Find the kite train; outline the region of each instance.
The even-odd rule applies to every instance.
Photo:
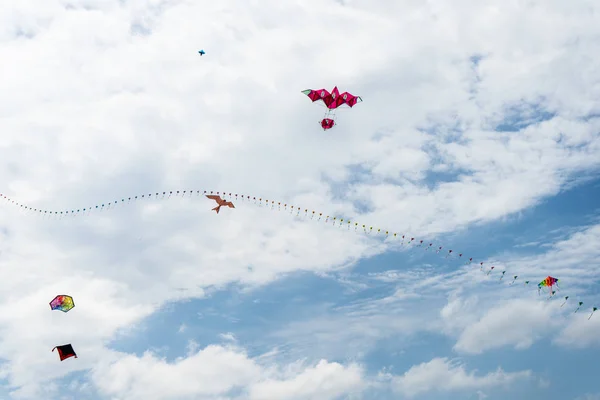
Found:
[[[204,191],[184,190],[182,191],[167,191],[151,193],[144,195],[125,198],[80,209],[56,211],[38,209],[20,203],[0,193],[0,198],[4,198],[8,202],[19,207],[24,210],[31,211],[36,214],[56,216],[60,218],[68,216],[82,215],[92,211],[100,211],[113,208],[119,203],[123,204],[140,199],[151,198],[155,199],[181,195],[182,197],[203,194],[208,198],[217,202],[217,207],[211,209],[218,213],[222,206],[235,208],[231,201],[226,200],[226,198],[245,201],[253,200],[255,204],[269,206],[273,210],[285,210],[299,217],[301,213],[312,220],[318,218],[319,222],[330,223],[335,226],[340,227],[345,226],[349,231],[352,226],[355,231],[362,230],[366,234],[374,233],[382,236],[386,239],[401,239],[400,245],[413,251],[418,248],[427,250],[434,249],[432,242],[425,246],[423,240],[418,240],[379,228],[337,217],[333,217],[304,208],[261,198],[222,192]],[[476,262],[473,257],[463,257],[463,253],[459,253],[450,249],[442,253],[443,246],[437,246],[435,253],[445,255],[445,259],[464,261],[465,266]],[[549,299],[553,298],[555,293],[554,286],[558,290],[559,279],[548,275],[537,285],[539,293],[544,286],[549,288]],[[491,276],[495,269],[494,264],[490,267],[484,266],[484,262],[478,262],[481,271]],[[506,284],[511,286],[516,283],[520,275],[514,274],[511,282]],[[503,267],[499,281],[501,282],[508,270]],[[582,306],[584,302],[578,302],[578,306],[574,312],[575,314]],[[588,319],[592,317],[597,308],[593,307]],[[524,286],[528,286],[530,280],[524,280]],[[567,295],[565,301],[569,299]]]

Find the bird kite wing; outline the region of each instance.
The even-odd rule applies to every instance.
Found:
[[[206,195],[207,198],[214,200],[218,203],[222,202],[224,200],[218,195]]]
[[[323,101],[326,107],[330,109],[335,109],[344,104],[352,107],[363,99],[359,96],[355,96],[347,92],[340,94],[338,88],[334,87],[331,93],[325,89],[318,89],[316,90],[308,89],[301,92],[306,95],[314,102],[319,101]]]
[[[349,93],[349,92],[345,92],[340,95],[341,100],[342,98],[342,103],[339,105],[345,104],[351,107],[360,102],[362,102],[362,98],[359,96],[355,96]]]
[[[325,99],[330,99],[331,95],[328,90],[324,89],[318,89],[316,90],[308,89],[301,92],[303,93],[309,97],[312,101],[313,102],[321,100],[322,101],[327,105],[327,100]]]

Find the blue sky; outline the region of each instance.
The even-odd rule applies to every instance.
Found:
[[[120,351],[133,352],[140,356],[150,348],[170,363],[186,355],[191,341],[202,347],[217,342],[229,342],[228,335],[244,346],[252,357],[267,353],[275,347],[282,349],[282,358],[305,354],[308,358],[317,360],[325,353],[330,360],[340,362],[359,357],[359,351],[349,345],[335,350],[320,349],[316,355],[310,349],[318,346],[318,338],[311,336],[300,339],[297,348],[275,333],[296,322],[309,321],[316,317],[345,314],[354,304],[389,296],[396,290],[396,283],[369,281],[369,274],[387,271],[404,272],[412,270],[426,263],[435,270],[449,272],[456,268],[456,262],[448,263],[438,255],[411,257],[401,252],[390,251],[359,262],[350,269],[323,277],[308,273],[295,273],[265,287],[243,293],[238,286],[223,288],[205,299],[170,305],[141,323],[132,334],[114,341],[111,346]],[[533,399],[575,399],[598,391],[598,385],[594,378],[598,349],[567,349],[554,345],[550,337],[544,337],[526,349],[516,349],[512,346],[504,346],[481,355],[469,356],[452,351],[456,340],[446,335],[432,332],[400,340],[391,335],[379,339],[360,356],[369,374],[375,375],[385,368],[397,373],[407,371],[411,366],[429,361],[436,356],[456,359],[481,372],[493,371],[499,366],[508,371],[530,369],[535,377],[502,388],[481,391],[490,399],[501,399],[510,396]],[[600,187],[597,180],[573,188],[505,221],[472,227],[449,240],[457,248],[471,250],[470,254],[491,255],[505,251],[517,251],[529,255],[543,253],[545,245],[550,244],[549,231],[557,238],[569,231],[590,224],[597,214],[597,203],[593,200],[600,195]],[[432,392],[418,398],[426,399],[451,398],[479,398],[477,388],[450,394]],[[373,389],[364,394],[370,398],[389,398],[394,395],[387,390]],[[520,285],[513,290],[520,296],[537,297],[535,286],[527,288]],[[584,300],[599,299],[598,286],[594,285]],[[434,299],[443,305],[447,293],[442,291]],[[498,276],[486,284],[487,290],[494,290]],[[563,315],[556,313],[550,317],[567,324]],[[564,305],[570,312],[576,308],[571,301]],[[519,245],[524,243],[537,243],[520,250]],[[351,283],[363,283],[365,287],[357,289]],[[551,301],[562,303],[564,298],[558,296]],[[477,266],[470,274],[481,274]],[[590,306],[583,309],[587,319]],[[500,330],[488,335],[503,335]],[[408,303],[407,308],[419,306]],[[512,277],[506,276],[509,283]]]
[[[592,306],[600,304],[600,174],[600,28],[597,1],[514,2],[376,0],[265,2],[35,0],[0,6],[0,151],[0,193],[11,199],[0,204],[0,397],[8,399],[175,400],[539,399],[599,400],[600,388],[595,375],[600,345],[600,314],[587,319]],[[212,202],[202,196],[153,196],[73,216],[43,217],[19,205],[48,210],[81,209],[137,195],[174,190],[223,191],[254,196],[309,210],[308,215],[233,197],[235,208],[212,212]],[[336,87],[362,97],[364,102],[336,114],[336,128],[323,132],[317,123],[324,111],[300,91]],[[400,244],[401,240],[377,234],[379,228],[444,247],[440,254]],[[375,229],[366,234],[310,217],[313,210]],[[47,304],[58,292],[73,295],[77,307],[68,313],[50,312]],[[535,285],[549,274],[561,279],[556,299],[538,295]],[[80,357],[60,362],[52,347],[71,342]],[[472,264],[445,256],[448,249],[476,261]],[[581,311],[573,313],[577,301],[584,301]]]

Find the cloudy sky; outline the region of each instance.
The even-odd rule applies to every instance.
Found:
[[[600,312],[588,320],[593,306],[600,306],[600,34],[600,4],[596,1],[418,0],[221,0],[18,0],[0,4],[0,363],[0,399],[212,400],[455,399],[599,400]],[[317,125],[325,110],[302,94],[302,90],[335,87],[364,98],[356,107],[337,112],[337,127],[325,132]],[[215,205],[202,195],[205,190],[232,193],[236,209],[209,210]],[[68,313],[50,310],[48,302],[57,294],[73,295],[76,307]],[[546,289],[539,295],[535,285],[548,275],[560,278],[559,289],[551,300]],[[79,356],[60,362],[52,347],[70,342]],[[50,216],[29,209],[76,212]]]

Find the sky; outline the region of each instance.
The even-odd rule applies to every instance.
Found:
[[[587,319],[600,301],[600,12],[598,1],[354,0],[247,1],[23,0],[0,4],[0,398],[63,400],[260,400],[457,399],[599,400],[600,312]],[[337,111],[335,128],[324,132],[319,125],[325,109],[300,92],[304,90],[336,87],[363,98],[357,106]],[[76,307],[67,313],[51,311],[48,303],[59,293],[73,296]],[[227,193],[235,206],[216,213],[203,192]],[[53,347],[71,342],[79,357],[60,361]],[[554,297],[536,285],[548,275],[561,279]],[[70,212],[50,215],[37,210]]]

